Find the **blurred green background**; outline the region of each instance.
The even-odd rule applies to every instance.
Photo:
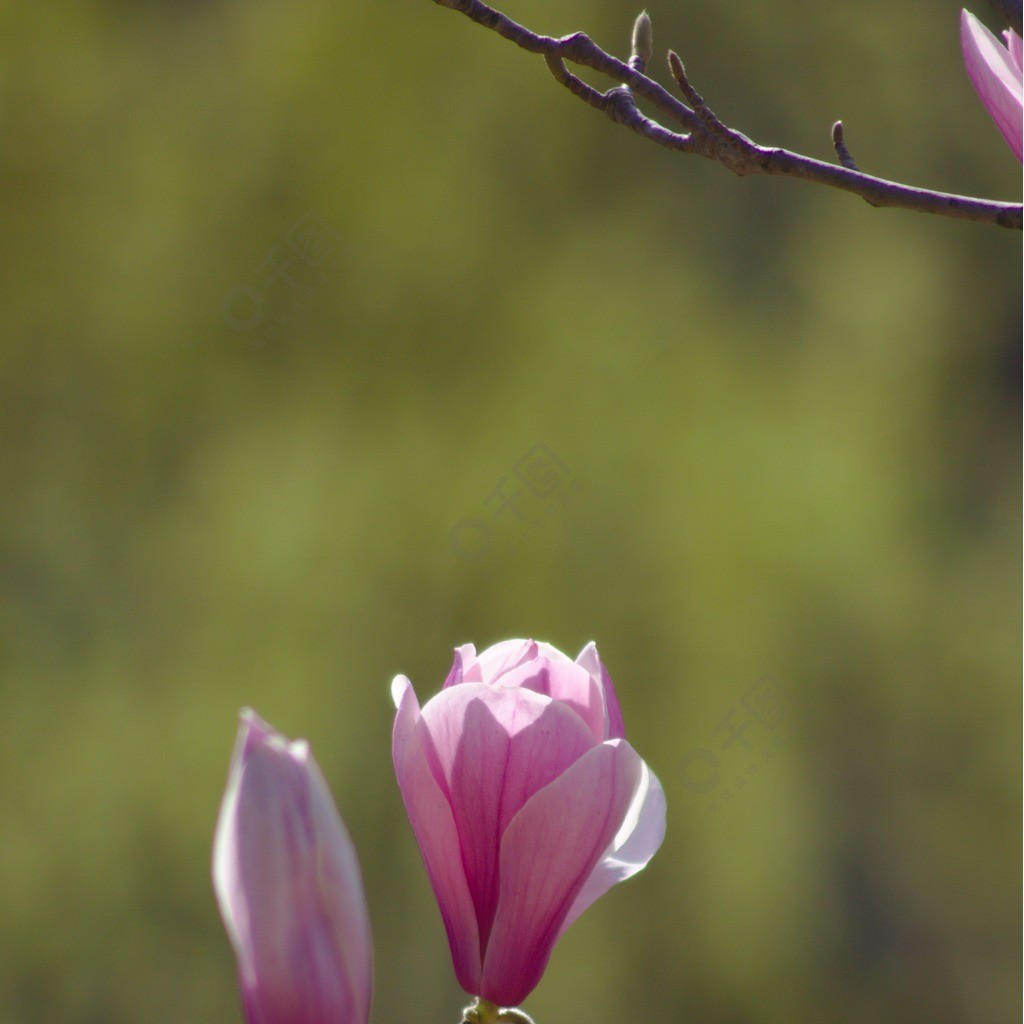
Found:
[[[617,685],[630,739],[662,779],[670,802],[668,839],[648,870],[603,898],[566,935],[528,1006],[540,1023],[1012,1022],[1020,1018],[1020,234],[866,205],[852,195],[784,180],[739,180],[714,164],[661,151],[581,105],[553,82],[541,61],[428,1],[43,0],[0,5],[0,547],[0,1019],[10,1024],[239,1023],[234,964],[209,887],[210,842],[241,705],[250,705],[287,735],[308,737],[361,853],[376,939],[375,1021],[455,1022],[465,998],[454,982],[442,927],[391,773],[389,680],[407,672],[425,701],[444,679],[456,644],[534,635],[573,654],[594,638]],[[840,116],[861,167],[912,184],[1003,199],[1020,197],[1020,168],[977,100],[961,65],[955,2],[698,1],[650,6],[658,51],[674,46],[715,111],[755,139],[830,159],[829,125]],[[551,35],[581,29],[623,55],[637,7],[615,0],[508,0],[508,14]]]

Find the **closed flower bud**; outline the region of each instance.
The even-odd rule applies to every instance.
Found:
[[[371,991],[372,953],[367,908],[355,851],[323,778],[304,741],[289,742],[250,711],[243,715],[216,831],[213,856],[213,882],[220,910],[237,958],[243,1004],[248,1024],[367,1024]]]

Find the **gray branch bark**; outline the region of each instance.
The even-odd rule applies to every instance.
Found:
[[[559,38],[536,34],[480,0],[434,0],[437,4],[457,11],[527,51],[542,56],[555,79],[577,97],[647,139],[671,150],[699,155],[718,162],[739,176],[758,174],[785,176],[827,185],[856,194],[874,207],[895,207],[1020,230],[1024,221],[1022,205],[944,193],[910,186],[864,173],[858,168],[847,147],[841,121],[832,126],[832,137],[839,164],[831,164],[780,148],[760,146],[716,117],[690,83],[680,58],[670,51],[669,68],[685,102],[681,101],[644,73],[651,49],[650,22],[645,12],[636,21],[633,36],[634,53],[626,63],[603,51],[582,31]],[[596,70],[619,84],[605,92],[590,87],[569,70],[567,63]],[[682,129],[670,128],[640,111],[638,99],[650,104],[664,121]],[[989,0],[1000,8],[1016,6],[1019,13],[1021,0]]]

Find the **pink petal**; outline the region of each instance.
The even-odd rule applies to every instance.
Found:
[[[483,681],[476,655],[474,644],[465,644],[455,650],[453,665],[443,685],[443,689],[466,681]]]
[[[480,995],[501,1005],[518,1006],[539,982],[565,918],[597,861],[620,828],[640,779],[642,762],[626,743],[612,741],[592,749],[543,790],[537,793],[511,822],[502,840],[499,905],[487,949]]]
[[[460,839],[461,860],[476,910],[481,945],[486,947],[498,899],[499,850],[504,832],[521,807],[535,794],[568,769],[595,745],[592,733],[571,708],[527,689],[469,683],[442,691],[425,705],[421,717],[433,749],[427,753],[427,760],[436,764],[435,777],[447,797]]]
[[[493,644],[479,656],[483,682],[497,682],[503,674],[537,657],[541,646],[534,641],[523,639],[514,639]]]
[[[1019,159],[1024,160],[1024,94],[1020,62],[1009,49],[1001,44],[991,32],[966,10],[961,11],[961,43],[966,70],[980,98],[1002,134]],[[1020,46],[1015,44],[1014,52],[1019,54]]]
[[[575,662],[587,671],[601,690],[605,709],[606,730],[602,739],[624,738],[624,724],[620,706],[610,677],[603,665],[594,642],[590,642],[583,648]]]
[[[501,642],[490,647],[478,657],[473,644],[466,644],[456,649],[454,663],[444,684],[444,689],[463,682],[495,682],[499,676],[525,661],[531,660],[537,656],[537,644],[530,640],[515,639]]]
[[[555,660],[540,652],[536,658],[502,674],[497,681],[502,685],[521,687],[549,697],[569,706],[586,722],[592,733],[594,743],[602,743],[607,737],[606,707],[602,687],[587,671],[561,654]]]
[[[1002,33],[1007,48],[1012,60],[1020,73],[1024,68],[1024,40],[1012,29],[1007,29]]]
[[[473,995],[479,991],[481,977],[480,938],[475,910],[462,864],[459,836],[448,800],[435,778],[424,745],[426,730],[412,685],[405,676],[397,676],[392,685],[392,694],[398,709],[393,734],[393,756],[396,775],[409,818],[437,899],[450,945],[456,976],[464,989]]]
[[[632,876],[645,867],[660,847],[665,835],[666,823],[666,799],[661,783],[642,761],[642,773],[631,804],[621,827],[576,898],[562,927],[562,933],[595,901],[616,884]]]

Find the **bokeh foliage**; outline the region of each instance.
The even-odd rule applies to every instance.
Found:
[[[376,1020],[454,1021],[461,1005],[436,909],[390,771],[388,681],[405,671],[425,700],[445,677],[453,645],[532,635],[574,652],[595,638],[617,684],[631,739],[666,784],[669,837],[648,871],[599,902],[565,937],[529,1006],[539,1021],[883,1024],[1019,1020],[1019,465],[1020,237],[1007,231],[868,207],[853,197],[794,182],[739,180],[711,164],[658,151],[573,101],[534,59],[429,1],[47,0],[0,5],[0,553],[0,1017],[9,1024],[239,1022],[233,961],[209,891],[209,844],[240,705],[311,741],[362,856],[377,943]],[[752,137],[828,158],[828,125],[841,116],[861,166],[914,184],[999,198],[1019,196],[1019,169],[975,97],[960,63],[955,3],[737,0],[651,6],[657,48],[675,47],[714,109]],[[622,53],[637,9],[611,0],[509,0],[509,14],[553,35],[581,29]],[[568,501],[536,501],[523,529],[491,497],[538,442],[564,463]],[[723,752],[722,720],[743,721],[743,694],[768,675],[784,689],[787,721],[775,741],[756,723]],[[712,792],[696,792],[687,754],[719,750],[724,775]],[[334,242],[274,279],[303,223]],[[451,531],[473,517],[491,523],[489,542],[461,558]]]

